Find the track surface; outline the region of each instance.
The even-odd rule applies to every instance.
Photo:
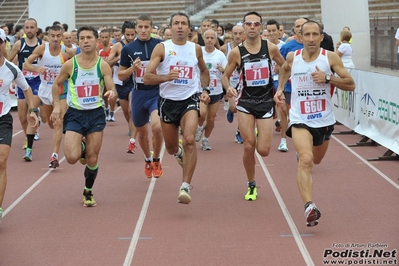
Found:
[[[61,149],[60,157],[62,161],[60,167],[53,171],[47,168],[51,152],[51,131],[45,123],[39,128],[41,139],[33,144],[33,162],[24,162],[21,147],[24,137],[20,129],[17,113],[13,111],[14,123],[14,137],[8,164],[8,182],[3,208],[5,212],[0,227],[0,265],[166,265],[327,265],[325,252],[363,251],[379,249],[389,252],[385,259],[391,259],[394,266],[397,256],[394,252],[399,246],[397,201],[399,201],[398,161],[378,161],[370,162],[365,159],[382,155],[386,149],[380,146],[364,147],[346,147],[359,141],[362,136],[350,134],[334,134],[331,140],[329,150],[322,164],[315,166],[312,173],[314,180],[314,201],[323,213],[318,226],[309,228],[305,225],[303,207],[296,183],[296,158],[291,139],[288,139],[289,153],[282,153],[277,150],[280,138],[279,133],[274,132],[272,153],[266,158],[257,157],[256,176],[258,187],[258,199],[253,202],[245,202],[246,180],[242,160],[243,145],[234,143],[234,134],[237,121],[232,124],[227,123],[224,111],[220,105],[215,128],[210,139],[211,151],[202,151],[198,143],[198,164],[193,178],[192,203],[185,205],[177,204],[177,196],[181,181],[181,169],[173,157],[165,153],[162,162],[165,174],[159,179],[147,179],[144,175],[144,158],[140,148],[134,155],[125,153],[128,141],[126,123],[120,110],[116,114],[117,121],[106,126],[99,162],[99,173],[93,191],[98,207],[85,209],[82,205],[82,193],[84,184],[83,165],[67,165]],[[349,260],[362,259],[335,253],[337,259],[349,265]],[[336,126],[335,133],[347,130],[344,126]],[[382,245],[372,247],[369,243]]]

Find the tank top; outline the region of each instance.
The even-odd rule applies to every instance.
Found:
[[[28,46],[26,42],[25,38],[21,38],[21,45],[20,50],[18,54],[18,66],[22,71],[26,79],[32,79],[40,76],[38,72],[32,72],[24,70],[23,69],[23,64],[26,60],[33,52],[34,50],[37,46],[42,44],[42,39],[38,38],[38,42],[33,46]],[[37,58],[33,63],[32,65],[37,65],[38,61]]]
[[[327,74],[333,74],[330,67],[327,54],[327,50],[321,48],[318,58],[311,62],[306,62],[303,60],[302,53],[303,49],[297,50],[295,52],[291,70],[292,93],[291,94],[291,107],[289,115],[290,121],[290,125],[302,123],[310,127],[316,128],[328,126],[335,123],[335,118],[333,110],[333,104],[331,100],[332,94],[333,96],[334,87],[329,84],[319,83],[315,83],[312,78],[311,73],[316,71],[316,65],[322,71]]]
[[[103,98],[102,98],[104,87],[104,80],[102,75],[101,68],[102,58],[98,57],[97,63],[90,69],[84,69],[80,67],[77,61],[76,56],[72,57],[73,65],[68,84],[69,87],[67,95],[67,103],[69,107],[80,110],[89,110],[97,108],[103,106]]]
[[[114,64],[113,69],[113,78],[114,84],[122,86],[133,86],[133,82],[131,78],[127,78],[126,80],[122,81],[118,78],[119,66],[120,60],[119,60]],[[125,46],[125,43],[122,41],[120,41],[122,48]]]
[[[273,98],[273,81],[271,73],[271,61],[268,49],[267,41],[261,39],[261,48],[257,54],[250,54],[242,43],[238,46],[240,51],[241,61],[240,69],[242,69],[242,79],[240,79],[240,85],[238,91],[237,105],[254,108],[267,111],[276,105]]]
[[[205,47],[202,47],[203,57],[204,60],[210,75],[210,82],[209,87],[210,91],[210,95],[218,95],[223,93],[223,89],[221,81],[223,75],[224,74],[217,69],[218,64],[225,68],[227,64],[227,60],[224,54],[219,50],[215,48],[214,49],[211,53],[208,53],[205,49]]]
[[[61,50],[60,54],[56,56],[51,55],[50,50],[49,43],[45,43],[45,46],[44,53],[41,59],[38,63],[37,65],[41,67],[46,67],[47,69],[45,73],[40,75],[41,82],[41,86],[49,86],[51,87],[55,79],[58,75],[64,62],[67,60]]]
[[[236,88],[239,82],[240,75],[238,70],[239,69],[235,68],[230,77],[230,85],[235,88]],[[226,53],[226,57],[228,60],[229,55],[233,48],[231,44],[232,43],[227,43]]]
[[[162,83],[160,85],[160,96],[167,99],[174,100],[184,100],[197,93],[201,92],[200,75],[198,65],[198,60],[196,54],[196,43],[188,42],[184,45],[177,45],[172,42],[174,41],[162,42],[164,46],[164,60],[159,65],[156,70],[158,75],[166,75],[173,69],[177,69],[180,71],[179,75],[179,79]]]

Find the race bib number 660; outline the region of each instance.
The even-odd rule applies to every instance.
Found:
[[[326,110],[326,100],[324,99],[318,99],[314,100],[310,100],[302,101],[300,102],[301,112],[303,114],[310,114],[315,113],[322,112]]]

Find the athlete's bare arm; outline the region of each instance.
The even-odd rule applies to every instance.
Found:
[[[278,87],[276,93],[274,97],[275,102],[279,105],[285,106],[286,103],[284,94],[283,90],[285,85],[290,77],[292,64],[294,56],[294,52],[289,52],[287,55],[285,63],[281,66],[279,72]]]
[[[353,91],[355,88],[355,84],[353,79],[350,75],[349,73],[344,66],[341,59],[338,54],[328,51],[328,59],[330,63],[331,68],[339,77],[339,78],[334,75],[331,75],[331,77],[330,84],[342,90],[349,91]],[[325,73],[324,75],[324,80],[322,77],[322,81],[325,82]]]
[[[198,63],[198,66],[200,70],[200,79],[202,88],[209,87],[210,79],[209,71],[206,66],[205,62],[203,58],[202,47],[201,49],[200,45],[196,44],[196,51]],[[210,100],[209,94],[207,90],[204,90],[200,97],[200,99],[203,103],[208,104]]]
[[[12,49],[10,53],[7,58],[9,61],[14,62],[14,60],[19,52],[19,51],[21,47],[21,42],[19,39],[12,47]]]
[[[235,97],[237,96],[237,92],[230,84],[230,78],[234,70],[240,65],[241,61],[240,55],[238,47],[234,47],[236,48],[233,48],[228,57],[228,62],[223,75],[222,80],[222,84],[225,89],[226,87],[226,95],[228,98]]]
[[[28,57],[23,65],[23,69],[33,72],[37,72],[41,74],[42,74],[45,72],[47,68],[42,66],[41,67],[32,65],[35,60],[37,59],[41,59],[44,53],[45,49],[45,44],[43,43],[35,48],[31,55]]]
[[[268,42],[268,46],[269,52],[271,59],[277,63],[277,65],[281,67],[284,63],[285,61],[280,52],[277,46],[277,45],[274,44],[270,42]]]
[[[132,65],[129,67],[124,66],[120,65],[119,68],[118,77],[120,80],[124,80],[132,76],[135,71],[141,68],[141,61],[139,57],[137,57],[134,61]]]
[[[154,85],[169,81],[176,80],[179,78],[179,70],[174,70],[176,69],[171,70],[168,74],[164,75],[160,75],[156,74],[156,69],[160,63],[164,58],[164,46],[161,42],[155,46],[155,47],[151,55],[151,58],[149,64],[147,65],[146,72],[143,78],[145,86],[146,85]]]
[[[112,67],[114,66],[116,62],[120,59],[120,53],[122,48],[122,44],[119,42],[112,46],[111,51],[106,62]]]

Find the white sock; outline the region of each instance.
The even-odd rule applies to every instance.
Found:
[[[208,138],[204,137],[201,139],[204,140],[208,141]]]
[[[58,154],[57,153],[53,153],[52,156],[53,157],[57,159],[58,159]]]
[[[135,139],[134,138],[130,138],[130,142],[133,143],[135,143]]]
[[[185,189],[189,191],[190,191],[190,184],[186,182],[183,182],[180,189]]]
[[[281,138],[281,142],[279,143],[286,143],[286,138]]]

